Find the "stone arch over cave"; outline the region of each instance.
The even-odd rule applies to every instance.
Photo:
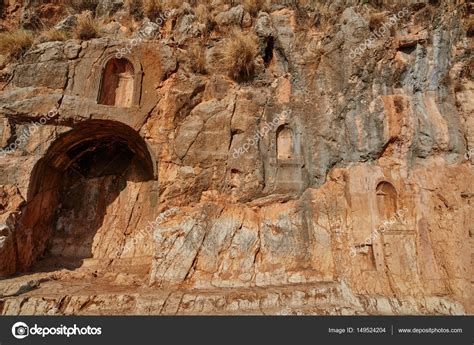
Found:
[[[383,220],[388,220],[395,216],[396,212],[397,212],[398,194],[394,186],[390,183],[386,181],[382,181],[377,184],[376,189],[377,204],[379,215]]]
[[[295,158],[295,144],[294,135],[292,129],[286,125],[282,125],[278,127],[276,134],[276,149],[277,153],[276,155],[278,160],[291,160]]]
[[[144,139],[133,129],[119,122],[103,120],[90,120],[79,124],[71,130],[63,134],[51,144],[45,155],[36,163],[30,178],[27,201],[20,220],[19,237],[17,237],[19,270],[24,270],[41,258],[59,257],[79,261],[86,258],[117,258],[122,254],[127,228],[125,221],[130,218],[134,208],[125,206],[129,199],[138,198],[138,191],[143,191],[143,185],[157,180],[157,172],[156,163]]]
[[[99,91],[98,103],[100,104],[125,108],[129,108],[133,105],[135,84],[135,71],[134,67],[130,61],[124,58],[119,59],[115,58],[111,58],[107,62],[102,70],[101,83]]]

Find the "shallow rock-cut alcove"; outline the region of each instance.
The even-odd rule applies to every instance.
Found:
[[[103,71],[99,97],[99,104],[108,105],[126,108],[132,105],[134,89],[134,68],[130,61],[126,59],[118,59],[112,58],[106,64]]]
[[[56,257],[65,263],[81,264],[84,258],[105,259],[115,259],[121,257],[129,230],[128,222],[134,209],[129,201],[137,199],[138,191],[146,181],[153,181],[155,174],[154,164],[143,139],[132,129],[117,122],[95,120],[81,124],[55,141],[51,146],[45,156],[36,164],[31,177],[28,194],[28,202],[20,222],[20,233],[24,235],[18,242],[18,249],[20,269],[26,269],[39,258],[46,258],[52,263]],[[138,250],[133,253],[138,256],[147,256],[146,252]],[[119,204],[121,213],[115,212]]]
[[[294,159],[294,146],[293,133],[291,129],[285,126],[280,126],[277,131],[277,158],[282,160],[289,159]]]
[[[272,150],[274,155],[272,160],[276,170],[268,175],[275,174],[275,182],[274,191],[283,192],[296,192],[301,191],[305,183],[304,170],[304,162],[301,150],[301,133],[296,130],[295,127],[285,123],[279,126],[273,134],[275,139],[273,140],[274,146]]]
[[[376,188],[377,202],[378,210],[379,214],[382,219],[387,220],[394,216],[397,210],[397,192],[393,185],[388,182],[383,181],[378,184]]]

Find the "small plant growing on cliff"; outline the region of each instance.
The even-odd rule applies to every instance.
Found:
[[[79,39],[86,40],[99,37],[99,29],[97,24],[93,17],[92,13],[89,11],[85,11],[78,16],[77,24],[74,31],[74,36]]]
[[[12,32],[0,33],[0,53],[8,56],[15,59],[20,57],[33,45],[34,39],[32,32],[24,30],[17,30]]]
[[[270,6],[270,1],[266,0],[245,0],[243,3],[245,10],[251,14],[252,16],[256,16],[257,15],[259,11],[268,11]]]
[[[373,31],[380,28],[385,20],[386,20],[386,17],[384,13],[373,13],[375,14],[371,14],[369,18],[369,27],[371,31]]]
[[[203,23],[207,22],[210,18],[211,14],[210,15],[210,11],[207,5],[201,3],[197,5],[194,11],[196,16],[198,20],[199,21]]]
[[[66,32],[62,30],[60,30],[53,28],[49,28],[51,29],[47,29],[42,32],[39,38],[39,40],[43,42],[56,41],[65,41],[69,38]]]
[[[223,62],[229,72],[229,76],[238,81],[247,80],[253,76],[255,69],[255,59],[258,53],[257,37],[252,33],[246,33],[238,31],[234,31],[227,40],[224,47],[223,54]]]
[[[189,56],[192,70],[196,73],[205,74],[206,72],[206,60],[205,49],[202,45],[197,42],[194,42],[189,48],[188,53],[189,51]]]
[[[196,17],[200,23],[204,24],[205,28],[204,36],[205,35],[206,35],[211,31],[212,31],[216,24],[213,19],[210,10],[207,5],[201,3],[201,4],[197,5],[195,12]]]

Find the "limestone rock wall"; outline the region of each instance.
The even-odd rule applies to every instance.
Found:
[[[173,12],[161,30],[161,39],[143,41],[118,59],[115,52],[131,42],[125,39],[107,38],[38,43],[14,67],[0,94],[0,124],[3,152],[0,162],[1,206],[0,213],[0,274],[4,277],[29,270],[40,260],[51,257],[118,261],[132,259],[148,268],[143,275],[147,285],[157,290],[173,288],[191,289],[262,288],[300,284],[341,283],[357,296],[385,296],[403,301],[433,296],[454,303],[450,313],[472,312],[472,283],[474,144],[472,61],[472,38],[466,32],[466,4],[461,1],[401,3],[383,14],[400,13],[400,19],[367,49],[360,48],[376,26],[362,6],[344,0],[305,14],[282,5],[252,17],[241,8],[225,6],[218,20],[223,27],[242,9],[241,27],[258,35],[260,47],[254,79],[243,83],[232,81],[221,61],[227,35],[218,31],[205,41],[200,36],[201,26],[191,8]],[[189,48],[194,41],[205,47],[206,73],[194,73]],[[421,306],[408,312],[427,312]],[[54,115],[42,120],[53,109]]]

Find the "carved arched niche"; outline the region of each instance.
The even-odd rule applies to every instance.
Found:
[[[134,69],[132,64],[126,59],[119,59],[113,58],[108,61],[103,70],[101,86],[100,85],[99,103],[101,104],[127,108],[131,106],[133,101],[134,87]]]
[[[97,103],[103,105],[121,108],[128,108],[138,106],[140,102],[142,75],[142,69],[140,63],[133,59],[111,57],[107,56],[99,65],[100,69],[95,71],[94,88],[96,95]]]
[[[382,219],[388,220],[395,216],[397,209],[397,192],[394,186],[388,182],[382,181],[377,185],[376,189],[377,205],[379,214]]]
[[[277,138],[276,146],[277,152],[277,160],[293,160],[295,157],[295,145],[293,131],[289,127],[285,125],[281,125],[277,130],[276,136]]]
[[[267,184],[271,187],[273,192],[277,191],[282,193],[292,191],[301,191],[305,183],[304,172],[304,163],[303,156],[301,152],[301,134],[298,130],[297,122],[286,117],[282,119],[281,115],[277,124],[274,120],[275,129],[270,134],[272,138],[270,142],[272,154],[269,161],[269,169],[265,175],[268,179]]]

